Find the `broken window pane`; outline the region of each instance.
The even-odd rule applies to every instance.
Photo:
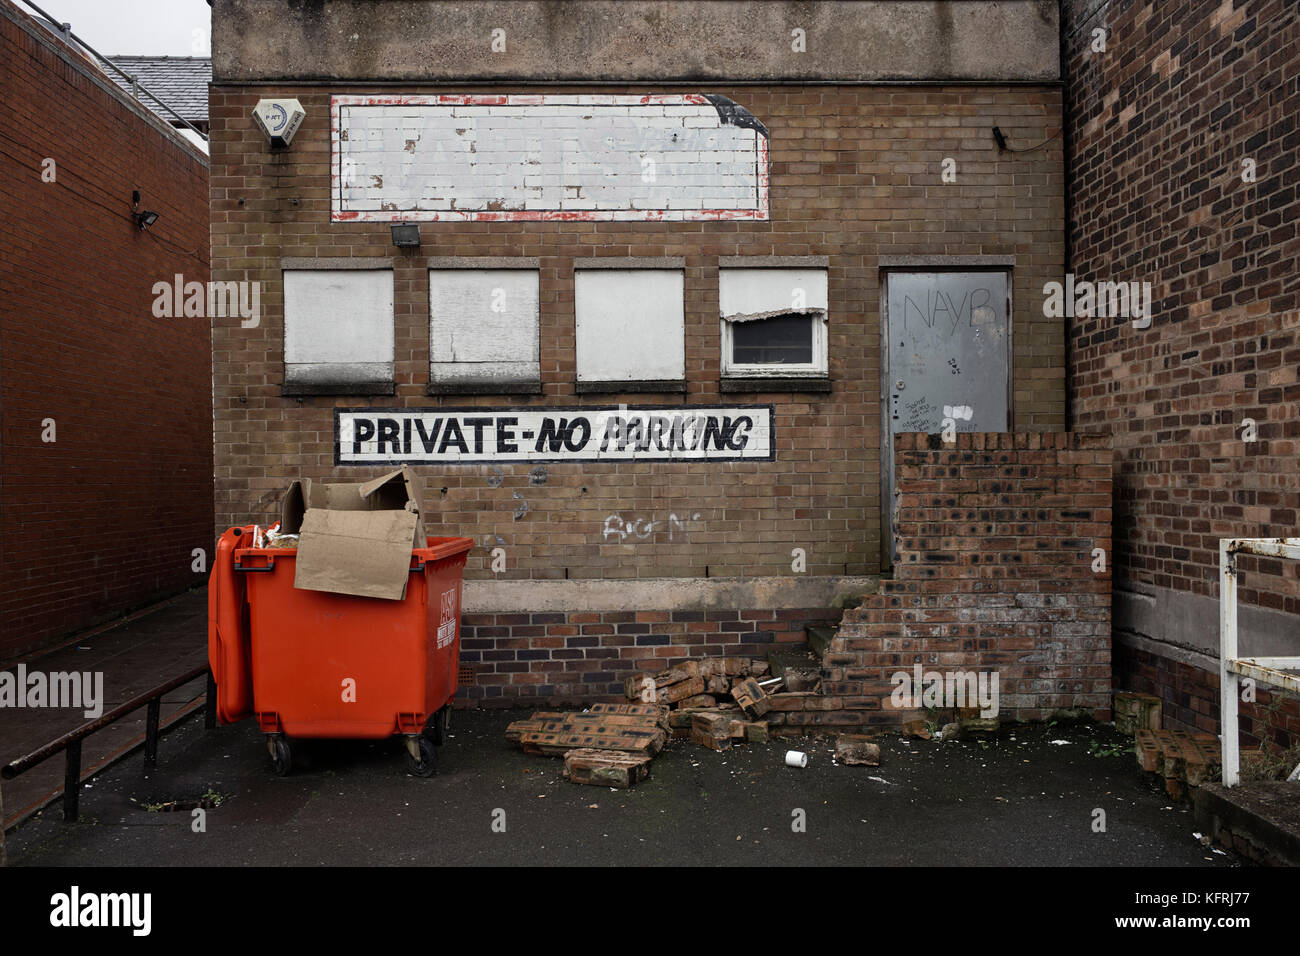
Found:
[[[719,269],[719,303],[722,322],[722,374],[743,377],[751,375],[824,377],[827,369],[827,270],[823,267],[811,267],[733,266]]]
[[[813,316],[786,314],[768,318],[732,323],[733,347],[732,363],[739,365],[786,364],[807,365],[813,363]]]

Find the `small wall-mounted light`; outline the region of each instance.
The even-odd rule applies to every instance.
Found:
[[[393,223],[391,227],[391,235],[393,244],[398,247],[419,247],[421,242],[418,224],[404,223]]]
[[[153,211],[140,209],[141,195],[138,190],[133,190],[132,197],[132,218],[141,230],[147,229],[155,223],[159,217],[158,213]]]
[[[997,143],[999,150],[1008,150],[1007,142],[1003,133],[996,125],[992,130],[993,135]]]

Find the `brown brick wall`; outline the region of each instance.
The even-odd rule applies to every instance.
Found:
[[[188,280],[208,280],[208,169],[202,157],[103,89],[114,84],[72,53],[75,66],[60,58],[40,27],[20,28],[8,9],[0,19],[0,207],[0,417],[0,659],[22,653],[159,597],[203,582],[191,569],[191,549],[212,547],[209,329],[204,318],[158,319],[152,315],[152,285],[180,273]],[[130,217],[132,189],[161,217],[149,233],[141,233]],[[56,442],[42,442],[42,421],[55,419]],[[41,181],[45,158],[54,159],[55,182]]]
[[[892,675],[921,664],[925,671],[988,671],[998,673],[1001,717],[1041,720],[1060,708],[1084,708],[1105,719],[1110,711],[1110,572],[1093,570],[1095,548],[1109,556],[1111,547],[1111,452],[1104,438],[1063,433],[959,434],[950,446],[936,436],[905,434],[896,437],[898,563],[895,578],[846,614],[825,657],[823,694],[842,698],[844,709],[871,712],[861,723],[895,724],[914,713],[891,707]]]
[[[1063,266],[1062,151],[1059,138],[1034,153],[998,155],[989,128],[998,125],[1020,143],[1042,142],[1060,129],[1060,90],[1022,87],[707,87],[745,106],[771,129],[771,220],[763,222],[421,223],[423,245],[412,257],[391,246],[387,225],[329,222],[329,94],[373,92],[365,87],[299,87],[213,87],[212,197],[214,279],[263,281],[263,319],[255,330],[228,319],[215,324],[216,515],[221,526],[268,518],[291,476],[363,478],[376,471],[333,467],[331,408],[337,405],[420,407],[479,405],[514,406],[771,402],[775,407],[775,461],[722,464],[641,463],[548,465],[545,485],[530,480],[528,465],[421,467],[435,514],[430,531],[471,534],[478,544],[507,547],[507,578],[689,577],[790,574],[791,548],[806,549],[809,575],[864,574],[879,569],[880,328],[879,255],[1014,255],[1015,417],[1026,431],[1064,427],[1064,325],[1043,317],[1035,292]],[[379,398],[283,397],[281,256],[392,256],[396,264],[396,396]],[[429,397],[426,256],[527,256],[540,258],[542,396]],[[685,256],[687,395],[575,396],[573,261],[588,256]],[[718,257],[738,255],[829,256],[831,394],[721,394],[719,388]],[[248,115],[257,98],[269,95],[298,97],[308,115],[291,148],[272,154]],[[603,533],[610,516],[661,523],[647,539],[622,541]],[[469,560],[468,578],[489,578],[487,549],[477,548]],[[695,88],[582,87],[581,92],[701,92]],[[959,186],[940,183],[941,160],[957,158]],[[412,84],[408,93],[466,92]]]
[[[725,656],[764,657],[776,647],[805,641],[805,626],[834,624],[840,612],[824,608],[771,610],[611,611],[489,614],[467,614],[462,617],[461,663],[474,671],[474,680],[459,690],[456,699],[481,706],[583,703],[604,698],[625,699],[623,680],[636,670],[655,672],[689,659]]]

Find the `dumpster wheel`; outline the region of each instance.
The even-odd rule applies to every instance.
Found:
[[[445,744],[449,725],[449,717],[450,705],[446,705],[430,716],[423,734],[436,745],[441,746]]]
[[[272,758],[275,775],[282,776],[288,775],[292,767],[293,759],[292,750],[288,740],[283,734],[268,735],[267,742]]]
[[[408,735],[406,741],[407,751],[406,764],[408,773],[420,777],[429,777],[435,774],[437,766],[437,755],[435,743],[426,735]]]

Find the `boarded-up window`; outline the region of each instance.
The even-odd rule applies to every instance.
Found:
[[[827,371],[826,329],[827,311],[827,273],[823,269],[747,268],[722,268],[719,273],[723,355],[722,364],[723,374],[733,376],[824,376]]]
[[[684,275],[679,269],[580,269],[575,271],[575,321],[577,377],[578,383],[623,382],[681,382],[685,379],[684,328]]]
[[[430,323],[430,385],[480,391],[509,391],[540,382],[539,345],[539,273],[533,269],[449,269],[429,271]]]
[[[344,269],[336,270],[287,270],[283,271],[285,389],[290,392],[326,394],[391,393],[393,385],[394,340],[394,297],[393,274],[390,269]]]

